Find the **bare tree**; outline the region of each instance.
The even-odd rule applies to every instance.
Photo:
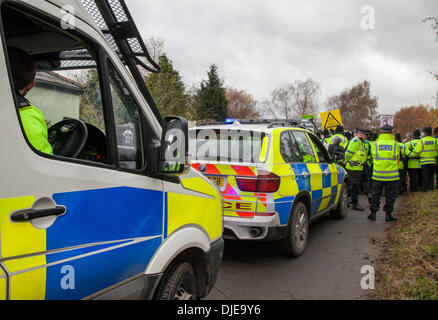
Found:
[[[327,102],[328,110],[340,109],[342,120],[344,127],[349,129],[360,128],[366,128],[371,130],[378,129],[380,122],[380,117],[378,113],[378,98],[372,95],[371,97],[370,84],[367,80],[354,86],[350,89],[343,90],[340,95],[336,95],[328,98]]]
[[[316,82],[310,78],[304,81],[296,81],[294,85],[291,88],[294,101],[294,110],[300,117],[304,115],[315,115],[319,113],[319,105],[320,85]]]
[[[147,40],[146,39],[145,44],[148,51],[150,55],[153,60],[154,61],[158,63],[159,59],[159,57],[165,54],[164,45],[165,41],[162,39],[156,36],[152,36]],[[140,71],[144,78],[151,74],[148,70],[141,68],[140,67]],[[146,65],[150,65],[146,58],[140,58]]]
[[[436,37],[435,41],[438,41],[438,18],[436,17],[429,17],[425,19],[424,18],[423,22],[428,23],[429,23],[430,26],[434,31],[436,35]],[[436,72],[431,72],[431,73],[438,81],[438,73]]]
[[[254,119],[260,117],[260,115],[256,108],[258,102],[250,94],[242,90],[238,90],[227,86],[225,96],[228,102],[228,117],[235,119]]]
[[[287,84],[273,90],[270,98],[262,102],[262,106],[264,113],[274,117],[276,119],[282,118],[287,119],[300,118],[304,115],[315,115],[319,113],[319,109],[318,102],[319,104],[320,85],[310,78],[304,81],[296,81],[292,84]]]
[[[165,54],[164,47],[164,45],[165,41],[159,37],[155,36],[151,36],[146,42],[145,44],[151,57],[154,61],[158,61],[158,58],[164,54]]]

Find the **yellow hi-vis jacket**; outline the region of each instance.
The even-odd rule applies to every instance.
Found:
[[[373,143],[371,143],[371,153],[373,157],[373,174],[372,179],[379,181],[396,181],[400,179],[399,174],[400,148],[399,144],[394,138],[391,134],[385,134],[380,135],[378,139]]]
[[[41,152],[48,154],[53,154],[53,150],[52,147],[48,141],[48,131],[46,123],[44,118],[42,112],[32,105],[22,96],[18,96],[18,100],[19,104],[18,106],[20,115],[24,130],[29,141],[35,149]]]
[[[434,138],[430,136],[426,136],[419,141],[421,142],[417,144],[414,150],[415,153],[419,155],[421,165],[436,164],[437,162],[436,158],[438,154],[438,146],[437,139]]]

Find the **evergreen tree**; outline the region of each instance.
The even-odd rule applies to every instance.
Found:
[[[174,69],[172,62],[165,53],[159,57],[159,64],[162,71],[159,73],[151,73],[146,78],[147,85],[154,99],[157,106],[164,117],[167,116],[173,115],[186,117],[188,109],[188,104],[189,98],[185,91],[185,86],[179,74],[179,72]]]
[[[80,105],[80,119],[85,122],[93,125],[103,130],[105,130],[102,101],[100,92],[99,79],[97,69],[90,69],[79,73],[81,74],[76,75],[76,81],[83,84],[83,88],[84,90],[81,96]]]
[[[202,82],[199,90],[197,91],[196,100],[197,115],[200,120],[205,120],[224,121],[227,117],[227,113],[228,103],[225,95],[226,91],[223,85],[223,81],[219,77],[217,67],[214,63],[210,68],[208,75],[208,80]]]

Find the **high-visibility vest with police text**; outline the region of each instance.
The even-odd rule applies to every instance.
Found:
[[[382,134],[375,142],[371,144],[371,153],[373,157],[373,174],[372,179],[379,181],[396,181],[400,179],[399,176],[400,147],[398,143],[391,134]]]
[[[436,158],[438,154],[438,144],[436,139],[430,136],[425,136],[427,137],[422,138],[415,148],[414,150],[418,155],[420,159],[420,163],[421,165],[436,164],[437,162]]]

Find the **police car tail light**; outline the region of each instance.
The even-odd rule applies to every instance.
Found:
[[[270,172],[263,171],[259,171],[259,175],[256,177],[236,177],[236,181],[238,186],[240,190],[248,192],[273,193],[277,192],[280,186],[281,181],[280,177]]]

